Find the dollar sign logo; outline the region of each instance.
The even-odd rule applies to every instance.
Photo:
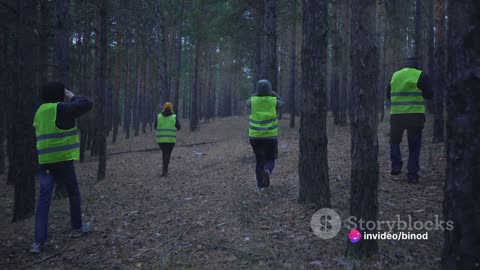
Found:
[[[311,227],[314,234],[323,239],[330,239],[336,236],[341,228],[341,219],[337,212],[332,209],[328,208],[322,208],[313,215],[311,219]]]

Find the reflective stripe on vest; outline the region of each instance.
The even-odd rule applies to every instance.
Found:
[[[80,154],[80,140],[76,128],[65,130],[60,129],[56,126],[57,108],[59,103],[45,103],[40,106],[35,115],[33,126],[34,126],[36,133],[36,144],[39,164],[45,164],[73,160],[79,160]]]
[[[264,96],[253,96],[251,99],[251,110],[249,130],[249,138],[277,138],[278,134],[278,122],[276,109],[277,99],[276,97]]]
[[[176,141],[176,133],[177,131],[175,126],[176,122],[176,115],[174,114],[171,115],[166,117],[161,114],[159,114],[157,118],[156,137],[156,143],[175,143]]]
[[[391,90],[391,105],[390,114],[395,114],[425,113],[425,106],[424,101],[421,90],[417,86],[418,81],[422,72],[422,71],[412,68],[404,68],[394,73],[390,84]]]

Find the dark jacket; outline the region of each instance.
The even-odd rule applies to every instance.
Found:
[[[172,111],[167,109],[168,110],[164,110],[161,114],[165,117],[167,117],[173,114],[173,112]],[[181,127],[178,117],[176,117],[176,121],[175,126],[178,131],[179,129],[180,131]],[[157,128],[158,122],[158,117],[156,117],[154,123],[154,127]]]
[[[412,126],[423,127],[425,120],[425,114],[421,113],[415,113],[411,114],[395,114],[391,115],[390,122],[393,125],[401,126],[406,128]],[[416,86],[421,90],[424,99],[430,99],[433,97],[433,93],[430,80],[427,74],[422,71]],[[389,82],[386,93],[386,97],[388,101],[391,101],[391,86]],[[406,68],[415,68],[417,67],[408,65],[407,64]]]
[[[60,129],[70,129],[75,127],[75,120],[92,109],[93,104],[91,100],[86,97],[78,96],[74,96],[70,102],[60,102],[57,107],[57,113],[56,126]]]
[[[417,83],[417,87],[422,91],[422,95],[424,99],[430,99],[433,97],[433,93],[429,77],[426,73],[422,71],[418,81]],[[389,84],[387,88],[386,96],[387,100],[391,101],[391,85]]]

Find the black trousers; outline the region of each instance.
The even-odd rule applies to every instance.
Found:
[[[275,139],[250,139],[250,143],[254,152],[256,159],[256,172],[257,186],[260,188],[264,187],[263,184],[263,176],[266,169],[271,173],[273,172],[275,165],[275,160],[277,156],[277,151],[278,141]]]
[[[171,156],[171,154],[175,145],[175,143],[160,143],[158,144],[162,152],[162,165],[163,163],[162,172],[164,173],[168,172],[168,168]]]
[[[390,149],[391,165],[393,170],[401,171],[403,165],[400,145],[405,129],[407,132],[409,155],[407,168],[408,170],[408,176],[413,177],[418,177],[418,173],[420,168],[419,164],[422,139],[422,132],[424,119],[425,119],[424,115],[393,115],[390,120]]]

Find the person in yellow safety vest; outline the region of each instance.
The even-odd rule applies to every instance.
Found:
[[[157,117],[155,121],[156,133],[156,142],[159,146],[162,152],[162,172],[161,176],[165,178],[168,174],[168,168],[172,152],[176,142],[176,135],[177,131],[181,129],[180,123],[177,117],[174,112],[172,103],[166,102],[163,107],[162,111]]]
[[[391,175],[397,175],[401,174],[403,164],[401,155],[400,146],[402,139],[404,130],[407,130],[407,134],[409,150],[407,181],[409,183],[418,183],[419,179],[419,161],[422,138],[422,130],[424,126],[425,118],[425,99],[431,99],[433,94],[429,78],[426,73],[418,69],[418,65],[416,57],[411,57],[407,59],[405,67],[394,73],[387,89],[387,99],[390,100],[390,111],[391,115],[390,120],[390,145],[391,167]]]
[[[75,96],[72,92],[66,89],[62,83],[56,82],[51,82],[42,87],[41,92],[43,103],[37,110],[33,123],[36,134],[36,144],[40,174],[40,188],[37,207],[35,215],[35,240],[30,249],[30,253],[40,253],[44,249],[48,234],[48,216],[54,182],[63,183],[69,196],[70,206],[71,225],[73,230],[71,234],[71,238],[77,238],[90,231],[92,227],[90,223],[82,224],[81,199],[73,162],[75,160],[79,160],[79,153],[80,142],[75,125],[76,119],[91,110],[92,102],[86,97]]]
[[[265,189],[270,187],[270,178],[275,166],[275,160],[277,156],[278,138],[278,120],[277,116],[278,110],[285,104],[277,93],[272,90],[272,86],[268,80],[259,80],[256,85],[256,93],[246,101],[246,106],[252,110],[249,119],[249,139],[256,158],[256,176],[258,191],[262,193]]]

